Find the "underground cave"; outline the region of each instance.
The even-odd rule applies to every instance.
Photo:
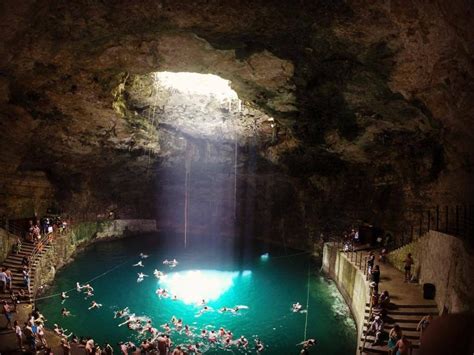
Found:
[[[474,9],[471,1],[311,1],[129,0],[103,1],[8,0],[0,4],[1,33],[0,60],[0,300],[3,306],[0,324],[0,354],[261,354],[472,354],[474,350],[473,308],[474,241],[473,202],[474,31],[470,24]]]

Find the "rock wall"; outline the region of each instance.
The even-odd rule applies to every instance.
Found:
[[[339,252],[337,247],[331,243],[325,243],[323,250],[323,263],[322,267],[324,272],[335,281],[338,288],[349,307],[356,322],[358,334],[360,340],[363,328],[366,304],[369,300],[369,287],[362,272],[353,264],[347,259],[345,254]]]
[[[0,264],[5,260],[7,256],[12,250],[12,248],[16,240],[16,236],[10,233],[2,228],[0,228]]]
[[[446,307],[450,313],[469,311],[474,311],[474,294],[471,288],[474,281],[474,265],[473,250],[461,239],[442,233],[434,231],[430,231],[418,240],[411,243],[390,253],[388,259],[395,267],[402,271],[404,265],[403,261],[408,253],[411,253],[415,261],[414,271],[420,283],[433,283],[436,287],[436,295],[435,299],[439,309]]]
[[[120,236],[127,236],[132,234],[153,232],[157,232],[156,220],[152,219],[129,219],[125,220],[124,219],[120,220],[115,220],[102,226],[102,230],[97,233],[96,238],[106,238]]]

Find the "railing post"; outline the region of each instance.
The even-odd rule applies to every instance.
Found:
[[[445,208],[445,233],[448,234],[449,216],[449,208],[447,205]]]
[[[456,215],[456,235],[460,234],[459,233],[459,207],[460,206],[456,205],[456,211],[455,209]]]
[[[437,205],[436,208],[436,230],[439,231],[439,222],[440,214],[439,205]]]
[[[428,210],[427,213],[428,217],[427,228],[428,232],[429,232],[431,225],[431,210]]]
[[[418,237],[421,237],[422,233],[423,216],[423,215],[422,211],[420,217],[419,233]]]

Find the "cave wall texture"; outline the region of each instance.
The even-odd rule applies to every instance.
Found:
[[[207,225],[231,231],[235,212],[241,232],[272,236],[277,232],[308,237],[362,218],[392,229],[403,223],[411,209],[439,204],[460,204],[472,202],[473,131],[471,127],[474,98],[474,30],[470,24],[474,9],[471,0],[435,1],[361,1],[305,0],[298,1],[136,0],[94,1],[6,0],[0,4],[0,127],[0,214],[10,217],[25,217],[54,205],[73,215],[95,215],[113,207],[122,218],[157,218],[162,225],[172,227],[182,223],[185,159],[193,165],[189,211],[193,229],[206,231]],[[176,131],[150,123],[132,98],[130,91],[139,76],[163,70],[212,73],[229,80],[243,102],[248,135],[239,137],[236,213],[227,187],[232,186],[232,142],[207,140],[189,133],[184,144]],[[276,119],[276,138],[264,118],[268,115]],[[216,152],[229,152],[229,159],[215,161]]]

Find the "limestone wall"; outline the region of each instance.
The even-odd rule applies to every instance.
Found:
[[[0,264],[5,260],[8,254],[12,251],[12,247],[16,241],[16,236],[15,236],[2,228],[0,228]]]
[[[96,238],[104,238],[120,236],[125,236],[133,234],[153,232],[157,232],[156,220],[152,219],[123,219],[119,220],[113,220],[108,223],[104,224],[102,230],[97,233]]]
[[[338,248],[331,243],[325,243],[323,250],[323,271],[336,282],[338,288],[351,310],[356,322],[358,333],[358,339],[360,339],[363,327],[366,304],[369,300],[369,287],[362,272],[352,263],[346,257],[344,253],[338,252]]]
[[[474,284],[474,260],[473,255],[474,251],[466,245],[462,240],[446,234],[434,231],[431,231],[416,241],[394,251],[388,255],[388,260],[397,268],[403,271],[403,261],[408,253],[411,253],[415,261],[414,272],[421,284],[426,283],[433,283],[436,287],[436,295],[435,299],[439,309],[447,308],[451,312],[474,311],[474,293],[471,291]]]

